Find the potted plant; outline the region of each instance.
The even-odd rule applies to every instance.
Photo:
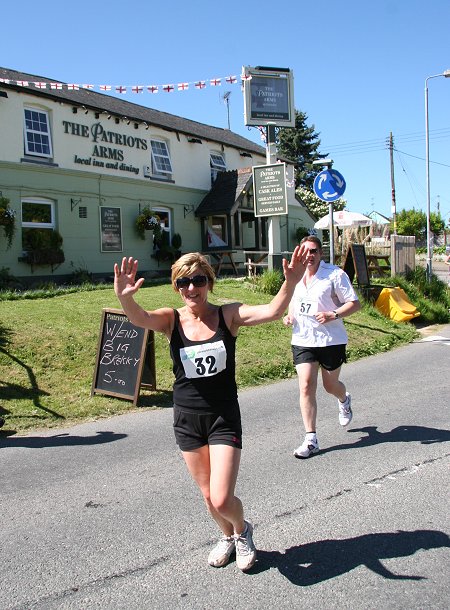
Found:
[[[13,238],[15,233],[15,219],[16,211],[9,207],[10,200],[5,197],[0,197],[0,224],[3,228],[4,234],[7,241],[7,250],[11,247]]]
[[[63,239],[58,231],[50,229],[32,229],[27,233],[24,245],[24,255],[20,260],[33,266],[38,265],[51,265],[53,267],[64,262],[65,258],[62,248]]]
[[[136,219],[135,224],[136,230],[139,236],[143,239],[145,239],[145,230],[152,230],[154,235],[155,240],[159,238],[161,234],[160,217],[153,211],[148,207],[144,207],[139,214]]]
[[[172,237],[171,244],[173,249],[175,261],[176,260],[181,256],[181,251],[182,239],[180,234],[178,233],[174,233]]]

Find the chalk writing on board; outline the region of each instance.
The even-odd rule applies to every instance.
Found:
[[[120,310],[104,310],[102,320],[99,340],[96,366],[91,394],[97,392],[130,399],[136,404],[141,383],[141,379],[144,367],[148,368],[149,361],[152,368],[149,376],[153,383],[155,378],[154,367],[154,355],[147,353],[147,348],[154,349],[153,332],[134,326]]]

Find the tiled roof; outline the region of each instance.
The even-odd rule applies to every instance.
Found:
[[[148,124],[203,139],[231,146],[240,150],[265,155],[265,148],[229,130],[215,127],[187,119],[171,114],[125,101],[119,98],[85,89],[69,91],[64,86],[62,90],[50,89],[39,89],[33,86],[33,82],[56,82],[66,84],[59,80],[30,74],[0,67],[0,78],[11,80],[9,84],[0,82],[0,89],[12,89],[30,94],[74,105],[84,106],[88,109],[95,111],[105,111],[119,117],[126,117],[132,121],[146,122]],[[31,85],[27,87],[18,86],[16,81],[28,81]]]
[[[253,180],[251,167],[243,169],[226,171],[218,173],[217,177],[211,189],[200,203],[195,212],[196,217],[204,217],[221,213],[232,214],[238,206],[244,190],[248,191],[249,184],[251,184]]]

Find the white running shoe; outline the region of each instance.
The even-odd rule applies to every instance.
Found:
[[[310,457],[310,456],[319,452],[319,446],[317,438],[313,439],[309,439],[305,437],[305,439],[303,442],[293,453],[296,458],[304,459]]]
[[[215,547],[210,551],[208,558],[208,562],[210,566],[217,567],[222,567],[226,565],[229,561],[231,556],[235,551],[235,541],[233,536],[228,537],[223,535],[219,540]]]
[[[346,403],[341,403],[338,399],[339,411],[339,422],[341,426],[347,426],[351,422],[353,415],[351,407],[351,395],[348,393],[346,393]]]
[[[256,549],[252,538],[253,530],[253,525],[245,520],[246,528],[242,534],[234,536],[236,549],[236,563],[239,569],[246,571],[252,568],[256,560]]]

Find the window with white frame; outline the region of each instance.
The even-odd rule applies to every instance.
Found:
[[[223,153],[215,152],[211,152],[210,155],[211,179],[211,183],[213,184],[217,178],[217,174],[222,171],[226,171],[226,165]]]
[[[26,250],[30,248],[31,244],[35,244],[39,239],[41,235],[45,240],[45,233],[51,230],[55,229],[55,205],[53,201],[41,198],[24,198],[21,203],[22,248]]]
[[[35,156],[50,158],[53,156],[48,112],[40,109],[24,108],[24,142],[25,154]]]
[[[173,173],[170,156],[167,144],[164,140],[151,140],[151,149],[152,171],[153,175],[169,179]]]

